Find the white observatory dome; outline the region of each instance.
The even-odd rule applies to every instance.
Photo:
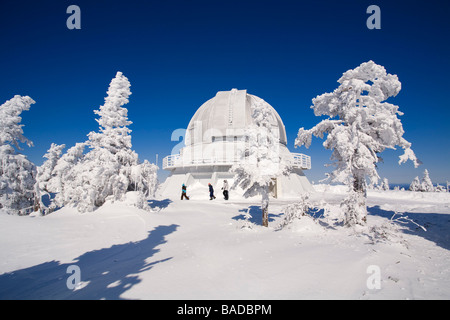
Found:
[[[227,140],[240,140],[239,138],[244,136],[246,130],[253,122],[251,106],[258,102],[263,101],[272,111],[272,119],[270,119],[274,128],[278,128],[280,143],[286,146],[287,142],[285,127],[280,117],[274,108],[260,98],[253,95],[248,94],[246,90],[241,90],[233,89],[230,91],[221,91],[217,93],[215,97],[204,103],[196,112],[189,123],[185,142],[187,146],[202,142],[203,143],[210,143],[218,139]],[[226,139],[231,137],[233,139]],[[197,140],[201,138],[201,141]]]
[[[216,187],[225,179],[229,180],[231,186],[235,176],[229,171],[232,166],[244,159],[246,146],[248,142],[247,130],[254,122],[252,115],[252,107],[258,103],[265,103],[272,111],[270,120],[272,125],[273,132],[279,134],[279,150],[281,159],[291,166],[292,170],[289,176],[274,177],[275,185],[272,192],[275,197],[284,197],[314,191],[302,170],[311,169],[311,159],[307,155],[290,152],[287,147],[287,141],[285,127],[279,115],[273,107],[259,97],[248,94],[246,90],[233,89],[229,91],[220,91],[211,99],[202,104],[192,117],[187,128],[184,141],[186,145],[178,153],[167,156],[163,160],[163,169],[170,171],[170,175],[161,187],[160,192],[161,196],[176,198],[182,185],[194,186],[203,190],[210,183]]]

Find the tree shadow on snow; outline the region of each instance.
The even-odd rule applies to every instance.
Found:
[[[411,222],[406,224],[402,224],[404,233],[410,234],[422,237],[445,249],[450,250],[450,215],[446,214],[428,213],[419,213],[405,212],[403,215],[411,219],[418,224],[426,228],[427,232],[418,226]],[[380,206],[368,207],[368,213],[371,215],[383,217],[389,219],[391,219],[395,212],[381,209]]]
[[[241,214],[232,218],[234,220],[245,220],[245,213],[248,211],[251,216],[249,220],[249,222],[253,223],[253,224],[262,226],[262,211],[260,206],[256,206],[255,205],[251,206],[247,207],[249,208],[240,209],[239,212],[243,212],[243,214]],[[276,219],[273,219],[282,215],[280,214],[271,214],[269,211],[268,218],[269,223],[274,221]],[[270,206],[269,209],[270,211]]]
[[[148,202],[149,206],[153,209],[157,209],[157,208],[161,210],[166,208],[170,205],[169,204],[173,202],[172,200],[168,199],[165,199],[161,200],[148,200]]]
[[[150,269],[157,264],[170,260],[171,256],[161,260],[148,261],[151,257],[160,251],[157,247],[167,242],[164,237],[176,231],[178,225],[173,224],[168,226],[159,226],[152,230],[145,239],[135,242],[126,243],[84,253],[72,262],[62,264],[57,261],[51,261],[27,268],[0,275],[0,300],[18,299],[23,300],[71,299],[75,300],[82,299],[96,300],[101,299],[122,299],[121,295],[135,285],[141,282],[139,274]],[[67,282],[74,272],[67,273],[67,268],[72,265],[80,267],[80,285],[78,289],[70,290],[67,286]]]

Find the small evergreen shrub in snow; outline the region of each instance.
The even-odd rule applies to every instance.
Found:
[[[380,242],[399,243],[407,247],[408,245],[402,236],[402,227],[410,223],[411,223],[422,229],[424,231],[428,231],[425,227],[419,224],[405,215],[401,212],[395,212],[389,220],[380,225],[375,225],[371,227],[366,234],[373,243]]]
[[[411,184],[409,188],[410,191],[419,191],[421,190],[421,186],[420,182],[419,177],[415,177],[415,178]]]
[[[380,190],[389,191],[390,189],[389,182],[387,178],[384,178],[382,181],[382,182],[379,187]]]
[[[279,224],[278,229],[282,229],[288,226],[294,222],[294,221],[310,214],[312,210],[317,209],[317,207],[312,204],[309,200],[309,194],[305,194],[301,196],[300,201],[293,203],[288,205],[283,208],[284,214],[283,221]]]
[[[239,221],[238,227],[239,229],[243,229],[250,230],[254,228],[255,225],[252,221],[251,223],[252,216],[250,213],[250,208],[248,208],[244,215],[244,219]]]
[[[434,187],[432,182],[429,176],[428,170],[426,169],[425,169],[423,177],[421,181],[420,182],[419,177],[415,177],[409,188],[410,191],[431,192],[437,191],[435,187]]]
[[[337,205],[329,204],[323,201],[319,203],[315,203],[311,201],[308,194],[303,194],[300,201],[284,206],[283,209],[284,216],[276,230],[291,229],[298,232],[309,232],[320,233],[325,232],[326,227],[332,227],[342,225],[342,213],[341,208]]]
[[[435,189],[431,180],[427,169],[425,169],[423,178],[422,179],[420,188],[422,189],[419,191],[427,192],[431,192],[435,191]]]

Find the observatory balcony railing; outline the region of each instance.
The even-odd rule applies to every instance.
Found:
[[[284,159],[294,167],[297,167],[303,169],[311,169],[311,157],[304,154],[296,153],[290,153],[290,157],[288,159]]]
[[[163,158],[163,170],[169,170],[180,167],[206,166],[211,165],[232,165],[242,160],[239,158],[234,159],[226,158],[219,158],[197,159],[182,158],[180,154],[175,155],[170,155]],[[290,165],[295,168],[306,169],[311,169],[311,157],[303,154],[297,153],[291,153],[283,157],[283,160]]]

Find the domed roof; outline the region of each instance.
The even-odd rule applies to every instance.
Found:
[[[215,97],[205,102],[196,112],[189,123],[186,138],[186,145],[192,145],[199,142],[208,143],[214,140],[214,137],[240,137],[245,136],[246,129],[253,123],[251,106],[263,100],[256,96],[248,94],[246,90],[241,90],[233,89],[230,91],[219,91]],[[269,106],[272,111],[272,126],[279,130],[280,143],[287,145],[286,133],[284,125],[280,117],[274,108],[264,101]]]

